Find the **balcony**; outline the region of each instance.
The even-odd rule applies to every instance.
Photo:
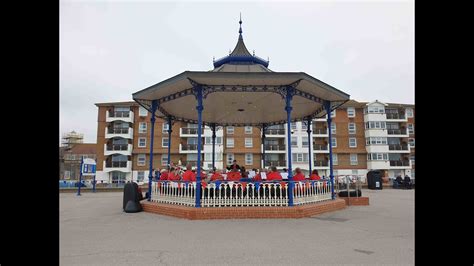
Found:
[[[387,134],[392,136],[393,138],[394,134],[396,136],[405,137],[409,137],[407,129],[387,129]]]
[[[182,153],[197,153],[197,144],[180,144],[179,147],[179,152]],[[205,151],[203,150],[204,146],[202,146],[202,152]]]
[[[132,153],[132,144],[104,144],[104,155],[107,156],[114,154],[131,155]]]
[[[313,152],[316,153],[328,153],[329,151],[329,145],[318,144],[314,144],[313,147]]]
[[[393,151],[408,152],[408,153],[410,152],[409,148],[407,144],[389,144],[388,147],[389,147],[389,151]]]
[[[268,136],[274,136],[285,137],[285,129],[266,129],[265,131],[265,135]]]
[[[181,128],[180,131],[180,137],[197,137],[198,135],[198,129],[196,128]],[[201,135],[201,137],[204,133],[204,128],[202,128]]]
[[[275,166],[276,167],[286,167],[286,160],[281,160],[283,161],[265,161],[265,167]]]
[[[277,145],[268,144],[264,145],[264,148],[266,152],[269,151],[285,152],[286,150],[286,146],[284,145]]]
[[[400,168],[398,167],[405,168],[409,168],[411,167],[410,164],[409,160],[390,160],[390,167]]]
[[[129,127],[130,128],[105,128],[105,138],[108,139],[116,137],[120,137],[128,139],[133,139],[133,128]]]
[[[327,168],[329,167],[329,163],[328,161],[320,160],[315,160],[314,163],[314,167],[317,168]]]
[[[133,111],[120,111],[112,112],[106,111],[106,122],[121,121],[133,123],[134,119],[134,115]]]
[[[313,137],[328,137],[328,129],[326,128],[317,128],[313,129]]]
[[[391,122],[395,120],[399,121],[400,122],[406,122],[407,120],[406,116],[404,114],[394,113],[387,113],[386,116],[387,120],[390,120]]]
[[[131,172],[131,165],[132,165],[131,161],[105,161],[104,160],[103,165],[104,172],[118,171],[123,172]]]

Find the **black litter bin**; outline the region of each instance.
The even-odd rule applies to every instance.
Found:
[[[134,183],[126,183],[124,187],[123,204],[123,210],[128,213],[131,213],[138,212],[142,211],[142,207],[140,203],[140,198],[137,184],[133,182]]]
[[[383,189],[382,182],[382,172],[379,170],[372,170],[367,173],[367,180],[368,188],[370,189],[381,190]]]

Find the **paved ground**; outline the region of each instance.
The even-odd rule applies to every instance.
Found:
[[[359,264],[414,265],[414,190],[400,190],[386,189],[376,191],[363,189],[363,195],[370,197],[370,206],[353,206],[346,209],[309,218],[295,219],[258,219],[234,220],[192,221],[142,212],[133,214],[122,213],[122,193],[111,192],[93,193],[84,193],[79,197],[71,193],[60,193],[60,265],[238,265],[248,265],[277,264],[284,265]]]

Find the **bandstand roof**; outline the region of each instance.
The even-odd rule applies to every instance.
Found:
[[[243,41],[241,27],[238,42],[232,53],[225,57],[214,62],[214,69],[210,71],[186,71],[133,94],[133,99],[147,109],[151,111],[151,100],[158,100],[158,116],[170,116],[175,120],[196,123],[198,118],[196,107],[197,101],[193,93],[193,86],[201,86],[203,90],[203,104],[202,121],[208,125],[214,123],[218,125],[251,126],[269,125],[286,123],[285,98],[286,87],[291,86],[295,88],[292,105],[291,121],[297,121],[309,118],[323,117],[326,113],[323,105],[325,101],[331,101],[331,110],[336,108],[349,100],[349,95],[303,72],[274,72],[267,68],[269,62],[250,54]]]

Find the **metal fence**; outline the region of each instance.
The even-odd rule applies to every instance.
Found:
[[[264,182],[245,182],[223,181],[203,185],[201,195],[201,207],[239,207],[262,206],[288,206],[288,182],[284,181],[274,182],[270,181]],[[157,181],[152,183],[152,192],[151,201],[162,203],[190,206],[195,206],[196,182]],[[331,185],[329,181],[305,181],[303,182],[293,182],[293,199],[294,205],[299,205],[327,200],[331,200]]]

